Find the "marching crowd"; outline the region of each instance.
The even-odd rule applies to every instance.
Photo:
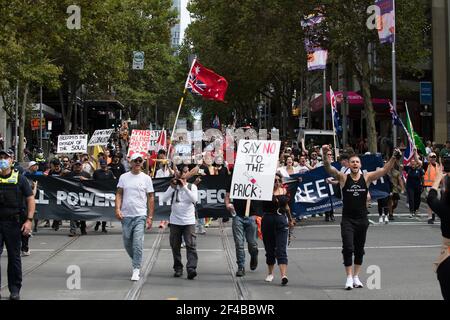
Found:
[[[261,202],[263,218],[256,208],[257,202],[231,199],[228,192],[224,204],[232,217],[232,228],[236,251],[237,266],[236,277],[245,276],[245,242],[247,242],[251,270],[256,270],[258,263],[258,252],[257,237],[262,238],[266,253],[267,275],[265,281],[273,281],[275,263],[279,265],[282,286],[287,284],[287,248],[292,229],[298,221],[307,217],[294,217],[289,206],[292,195],[284,183],[292,175],[305,173],[321,166],[330,174],[328,183],[340,186],[344,205],[342,219],[343,256],[347,274],[346,289],[359,288],[363,286],[358,276],[361,267],[368,224],[367,207],[370,202],[369,184],[383,175],[390,183],[390,194],[384,199],[378,199],[379,223],[387,223],[394,218],[394,212],[400,199],[400,194],[406,192],[411,218],[416,215],[421,202],[423,191],[432,197],[436,188],[446,191],[443,171],[449,173],[450,141],[439,151],[432,143],[427,144],[427,155],[419,155],[417,150],[407,166],[402,165],[402,154],[396,149],[393,156],[387,159],[384,168],[368,174],[362,174],[360,159],[350,147],[335,155],[331,146],[306,146],[304,141],[289,143],[285,141],[281,145],[279,161],[274,183],[272,201]],[[144,229],[152,226],[154,210],[154,193],[152,178],[172,178],[170,186],[164,194],[162,201],[171,200],[172,208],[169,221],[162,221],[159,227],[164,228],[169,224],[170,240],[174,262],[174,277],[182,277],[183,267],[180,248],[185,246],[187,257],[187,278],[194,279],[197,275],[196,235],[205,233],[211,219],[197,219],[195,205],[198,200],[197,186],[202,176],[217,175],[230,176],[234,166],[225,162],[223,153],[205,152],[202,157],[195,156],[196,164],[174,164],[169,159],[164,149],[146,157],[137,152],[126,158],[119,145],[93,156],[86,153],[69,156],[63,155],[47,160],[39,149],[34,161],[29,162],[25,170],[15,160],[12,151],[1,151],[0,158],[2,187],[8,183],[5,173],[11,175],[15,173],[26,176],[32,181],[34,176],[42,175],[63,177],[82,180],[118,180],[116,198],[115,216],[121,221],[125,249],[132,260],[132,281],[139,280],[142,261]],[[437,213],[443,224],[447,219],[435,199],[429,198],[430,207],[428,223],[433,224]],[[19,244],[23,256],[30,255],[28,240],[32,231],[26,232],[28,227],[22,230],[22,238]],[[70,236],[75,236],[78,227],[82,235],[86,234],[86,221],[70,221]],[[35,195],[37,186],[34,181],[22,193],[29,200],[29,188]],[[440,278],[442,288],[448,287],[448,270]],[[106,221],[98,221],[95,227],[96,232],[101,227],[106,234]],[[34,219],[34,231],[37,232],[38,221],[33,218],[34,212],[26,217],[26,221]],[[325,221],[334,221],[334,212],[325,212]],[[13,299],[21,286],[10,284]],[[7,259],[18,268],[17,257],[11,254]],[[335,161],[339,161],[342,167],[339,172],[330,165]],[[52,226],[56,230],[60,229],[61,221],[54,220]],[[27,207],[14,208],[23,213]],[[0,237],[1,247],[6,239]],[[230,217],[224,217],[222,222],[227,222]],[[46,221],[44,226],[50,227],[50,222]],[[5,217],[0,217],[0,225]]]

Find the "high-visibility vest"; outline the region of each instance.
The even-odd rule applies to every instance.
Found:
[[[432,187],[435,181],[436,177],[436,167],[431,164],[429,164],[426,172],[424,178],[424,186],[427,187]]]

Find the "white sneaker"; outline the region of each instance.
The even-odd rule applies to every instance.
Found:
[[[388,215],[383,215],[384,221],[385,224],[389,224],[389,220]]]
[[[353,278],[349,277],[351,278],[348,277],[346,281],[345,288],[345,290],[352,290],[354,286],[354,283]]]
[[[269,276],[268,274],[265,280],[267,282],[272,282],[274,278],[273,274],[269,274]]]
[[[379,219],[379,224],[383,224],[384,223],[384,219],[383,216],[380,216]]]
[[[364,287],[358,276],[357,276],[353,278],[353,287],[356,288],[362,288]]]
[[[133,273],[131,279],[131,281],[139,281],[140,279],[140,269],[133,269]]]
[[[22,251],[22,256],[30,256],[31,253],[29,249],[28,251]]]

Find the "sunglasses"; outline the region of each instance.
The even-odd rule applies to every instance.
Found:
[[[133,161],[136,163],[141,163],[144,161],[141,159],[137,159]]]
[[[432,156],[429,158],[434,159],[438,158],[436,157],[438,156]]]

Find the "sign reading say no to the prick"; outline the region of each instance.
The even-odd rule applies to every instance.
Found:
[[[274,181],[280,149],[280,141],[252,140],[240,140],[238,148],[236,161],[234,169],[230,193],[231,199],[257,200],[272,201]]]

